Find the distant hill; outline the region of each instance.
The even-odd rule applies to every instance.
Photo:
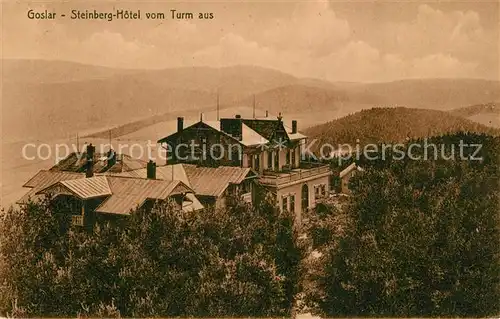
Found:
[[[288,85],[268,90],[255,95],[255,100],[256,108],[265,109],[273,113],[277,114],[281,112],[285,114],[300,111],[318,111],[325,110],[337,107],[340,103],[348,101],[348,96],[343,92],[339,90],[329,89],[296,84],[294,85]],[[248,97],[237,104],[244,105],[252,105],[253,101],[253,97]]]
[[[191,110],[208,111],[215,109],[218,91],[220,107],[252,106],[254,95],[257,108],[276,114],[282,112],[285,117],[292,116],[309,126],[342,116],[351,112],[374,107],[401,106],[447,110],[463,106],[500,100],[499,82],[476,80],[408,80],[386,83],[366,83],[330,82],[318,79],[300,78],[275,70],[252,66],[239,66],[219,68],[198,67],[175,68],[159,70],[124,70],[60,61],[30,60],[2,60],[3,84],[2,93],[3,137],[5,141],[16,141],[34,138],[42,139],[55,137],[64,138],[77,132],[84,134],[139,121],[145,125],[158,122],[151,118],[167,113],[171,116],[179,116]],[[128,128],[127,132],[140,127],[135,124]]]
[[[361,146],[371,143],[391,143],[404,141],[408,138],[412,139],[463,131],[467,132],[486,133],[498,135],[500,131],[459,117],[454,116],[447,112],[427,109],[416,109],[400,107],[396,108],[374,108],[361,111],[339,119],[309,128],[304,131],[310,139],[317,139],[316,146],[328,143],[336,147],[340,144],[346,143],[355,146],[358,141]]]
[[[3,122],[2,133],[5,141],[16,141],[35,138],[42,139],[57,137],[65,137],[76,132],[85,133],[125,124],[167,113],[182,115],[185,111],[194,110],[215,109],[218,90],[221,107],[227,106],[252,94],[298,81],[295,77],[273,70],[256,67],[230,67],[218,69],[204,67],[157,70],[121,70],[60,61],[22,60],[3,60],[3,87],[2,106]]]
[[[493,127],[500,128],[500,108],[498,103],[487,103],[485,104],[478,104],[460,108],[454,109],[450,111],[453,115],[463,117],[482,124],[488,126]]]
[[[117,75],[139,72],[139,70],[131,70],[117,69],[99,66],[88,65],[79,63],[62,61],[44,60],[10,59],[3,59],[2,62],[3,81],[14,83],[32,83],[34,84],[59,83],[100,79],[108,78]]]
[[[500,100],[500,83],[496,81],[476,79],[410,79],[384,83],[354,84],[348,83],[343,85],[337,84],[342,88],[351,96],[355,96],[361,94],[368,94],[381,100],[380,104],[373,106],[384,107],[388,107],[399,106],[413,108],[420,108],[444,110],[454,109],[458,107],[490,102]]]
[[[487,102],[493,100],[500,99],[500,83],[495,81],[464,79],[448,79],[404,80],[384,83],[348,83],[338,82],[332,83],[311,79],[302,79],[296,83],[270,89],[255,95],[256,108],[267,109],[273,112],[293,113],[299,111],[320,111],[343,108],[355,111],[365,108],[380,107],[400,107],[448,110],[461,106]],[[237,102],[242,105],[251,105],[253,101],[252,96]]]
[[[192,90],[174,89],[128,78],[113,78],[102,80],[94,80],[60,83],[35,84],[29,83],[3,83],[3,121],[2,132],[4,140],[10,140],[58,138],[66,138],[71,134],[89,132],[110,127],[167,112],[187,110],[193,108],[206,105],[216,99],[213,94]]]

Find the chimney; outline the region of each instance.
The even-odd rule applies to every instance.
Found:
[[[292,134],[298,133],[297,132],[297,120],[292,120]]]
[[[269,117],[268,110],[266,110],[265,116],[267,119],[268,115]]]
[[[93,144],[91,143],[88,145],[87,146],[86,151],[87,155],[87,159],[93,159],[95,151],[95,146],[91,145]]]
[[[156,163],[154,161],[150,160],[147,164],[147,178],[150,179],[156,179]]]
[[[177,120],[177,132],[181,132],[183,130],[184,118],[182,117],[178,117]]]
[[[280,123],[282,119],[282,115],[280,111],[279,114],[277,118],[279,122],[280,120]]]
[[[94,146],[91,144],[90,143],[87,147],[86,153],[87,157],[86,168],[86,177],[88,178],[93,177],[93,170],[94,160],[95,146]]]
[[[115,165],[117,160],[117,156],[116,152],[112,149],[110,149],[107,155],[107,167],[110,168]]]
[[[93,159],[87,159],[86,166],[86,178],[94,177],[93,176]]]
[[[235,118],[240,119],[241,117],[241,115],[237,114],[236,116],[235,114]]]
[[[200,113],[200,121],[203,122],[204,118],[204,114],[202,113]]]

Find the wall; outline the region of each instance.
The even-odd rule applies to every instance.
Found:
[[[327,193],[329,189],[329,176],[318,177],[318,178],[284,187],[277,190],[277,199],[279,204],[280,210],[283,206],[283,196],[288,196],[291,194],[295,194],[295,209],[294,213],[298,222],[301,223],[302,201],[302,188],[304,184],[308,184],[308,193],[309,209],[314,208],[316,204],[315,191],[314,186],[324,184]],[[288,198],[287,209],[291,208],[290,207],[290,201]]]

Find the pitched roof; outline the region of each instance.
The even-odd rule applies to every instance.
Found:
[[[359,171],[363,171],[363,169],[362,168],[357,166],[356,163],[353,163],[351,164],[339,173],[339,177],[342,178],[352,171],[355,170]]]
[[[277,128],[278,128],[279,122],[278,120],[264,119],[243,119],[243,123],[249,127],[260,135],[264,138],[268,140],[271,140]]]
[[[83,178],[72,180],[61,181],[60,183],[65,186],[79,197],[83,199],[87,199],[92,198],[112,195],[112,193],[106,177],[104,176],[96,176],[89,178]]]
[[[23,185],[23,187],[31,188],[40,187],[45,187],[60,181],[62,180],[77,179],[86,175],[81,173],[70,172],[41,170],[36,174]]]
[[[298,140],[307,138],[307,136],[297,131],[296,133],[292,133],[292,128],[284,124],[283,125],[284,127],[290,140]]]
[[[169,181],[146,179],[132,178],[112,176],[105,176],[108,180],[113,195],[104,201],[100,206],[96,208],[96,212],[104,213],[123,214],[128,214],[134,209],[142,205],[148,199],[166,199],[172,195],[179,194],[190,191],[190,188],[180,181]]]
[[[266,144],[270,141],[264,137],[251,128],[245,124],[242,124],[242,140],[240,141],[243,145],[248,146],[261,145]]]
[[[201,123],[206,125],[214,130],[234,139],[237,142],[245,146],[252,146],[266,144],[271,140],[275,132],[279,127],[281,122],[282,124],[287,136],[291,140],[297,140],[306,138],[306,136],[298,132],[292,134],[292,129],[278,120],[269,118],[260,118],[256,119],[242,119],[242,136],[240,141],[229,134],[221,130],[221,121],[208,121],[204,120],[193,123],[185,127],[184,130],[188,129]],[[159,140],[158,143],[162,143],[178,135],[178,131]]]
[[[250,168],[245,168],[228,166],[210,167],[203,167],[192,164],[176,164],[172,165],[158,166],[155,178],[165,180],[180,180],[193,189],[196,195],[211,196],[219,197],[230,184],[239,184],[252,172]],[[140,170],[126,172],[118,174],[120,176],[128,176],[145,178],[148,170],[142,169]]]
[[[189,188],[191,185],[184,169],[183,164],[176,164],[172,165],[156,166],[156,179],[165,180],[179,180],[185,183]],[[122,172],[116,176],[125,176],[141,178],[147,178],[147,169],[132,170],[134,171]]]
[[[94,153],[94,161],[93,172],[96,173],[111,172],[116,173],[133,170],[146,167],[146,162],[142,160],[133,158],[131,156],[124,154],[116,154],[117,159],[113,166],[109,167],[107,165],[108,158],[107,154],[99,153]],[[87,161],[85,152],[81,153],[72,152],[67,157],[60,161],[49,170],[54,171],[81,172],[85,171]]]
[[[32,188],[22,198],[17,201],[17,203],[23,203],[27,202],[31,199],[39,198],[38,192],[57,183],[61,181],[68,180],[72,180],[81,178],[85,176],[84,174],[71,172],[58,172],[43,170],[41,170],[34,176],[23,185],[23,187]]]
[[[183,211],[191,211],[201,209],[203,207],[196,197],[188,195],[194,191],[183,182],[179,180],[153,180],[144,178],[107,175],[98,175],[87,179],[84,174],[67,172],[49,171],[41,171],[24,185],[32,189],[17,202],[19,203],[28,202],[29,199],[38,199],[44,194],[51,191],[58,184],[81,199],[87,199],[101,197],[109,197],[95,210],[98,212],[120,214],[127,214],[138,206],[142,205],[146,199],[155,199],[164,200],[173,195],[184,193],[189,193],[185,196],[189,199],[183,206]]]
[[[226,166],[221,166],[216,168],[208,167],[201,167],[191,164],[182,164],[184,168],[192,188],[197,195],[213,196],[218,197],[223,193],[230,184],[240,184],[247,176],[251,172],[251,168],[246,168]]]

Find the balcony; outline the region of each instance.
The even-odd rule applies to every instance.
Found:
[[[246,193],[243,193],[241,196],[242,201],[247,203],[251,203],[252,201],[252,193],[250,192]]]
[[[226,198],[226,204],[230,206],[232,206],[236,205],[240,203],[246,203],[251,204],[252,202],[252,193],[250,192],[247,193],[231,194]]]
[[[261,184],[273,186],[277,186],[294,182],[299,181],[313,177],[317,177],[327,175],[331,173],[330,167],[327,165],[316,164],[310,163],[301,163],[301,167],[284,171],[277,172],[271,171],[264,171],[262,176],[260,176],[259,181]]]
[[[84,226],[84,217],[81,215],[72,215],[71,218],[71,222],[73,226]]]

